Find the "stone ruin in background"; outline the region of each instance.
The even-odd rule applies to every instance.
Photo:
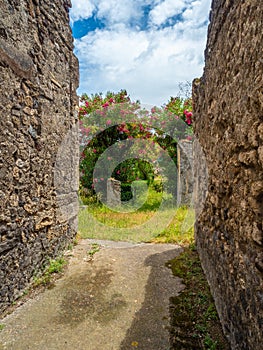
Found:
[[[117,207],[121,205],[121,182],[113,178],[109,178],[107,181],[107,197],[106,201],[108,206],[112,208]]]

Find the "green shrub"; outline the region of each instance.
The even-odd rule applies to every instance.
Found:
[[[133,198],[132,190],[131,188],[131,184],[127,183],[121,183],[121,201],[128,201]]]

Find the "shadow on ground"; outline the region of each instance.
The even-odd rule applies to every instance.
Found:
[[[135,315],[131,326],[127,332],[125,338],[122,342],[119,350],[125,350],[138,348],[144,350],[167,350],[170,348],[169,339],[170,332],[169,309],[169,297],[180,294],[174,288],[173,278],[178,279],[177,277],[172,277],[169,281],[165,275],[171,273],[165,265],[169,261],[178,255],[178,249],[171,250],[149,256],[145,261],[145,265],[151,267],[151,271],[145,289],[145,299],[140,310]],[[182,284],[180,290],[182,290],[184,286]]]

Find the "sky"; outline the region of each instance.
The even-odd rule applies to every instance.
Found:
[[[72,8],[70,12],[70,18],[75,44],[75,53],[79,60],[80,68],[80,85],[77,94],[87,93],[88,95],[101,92],[104,94],[108,91],[118,92],[122,89],[126,89],[132,100],[139,100],[144,104],[161,106],[169,100],[170,96],[177,96],[179,92],[178,83],[184,83],[202,75],[204,64],[204,53],[206,42],[208,19],[211,4],[211,0],[76,0],[72,0]]]

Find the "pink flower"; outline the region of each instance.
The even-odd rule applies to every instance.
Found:
[[[109,106],[109,103],[107,102],[103,104],[102,107],[105,108]]]
[[[107,120],[106,123],[106,125],[109,125],[113,122],[111,120]]]
[[[117,170],[116,173],[118,176],[120,174],[120,170]]]
[[[100,178],[101,181],[105,181],[104,180],[103,176],[102,178]]]
[[[83,134],[84,132],[86,136],[88,136],[91,130],[90,128],[86,128],[82,130]]]
[[[89,102],[87,100],[85,103],[86,108],[87,107],[89,107]]]
[[[192,112],[188,111],[189,110],[184,110],[184,114],[186,118],[186,123],[189,125],[193,124],[192,123],[192,114],[193,116]]]
[[[112,99],[111,97],[109,100],[110,103],[113,103],[114,101],[113,97]]]
[[[95,149],[93,149],[93,153],[96,153],[98,151]]]

